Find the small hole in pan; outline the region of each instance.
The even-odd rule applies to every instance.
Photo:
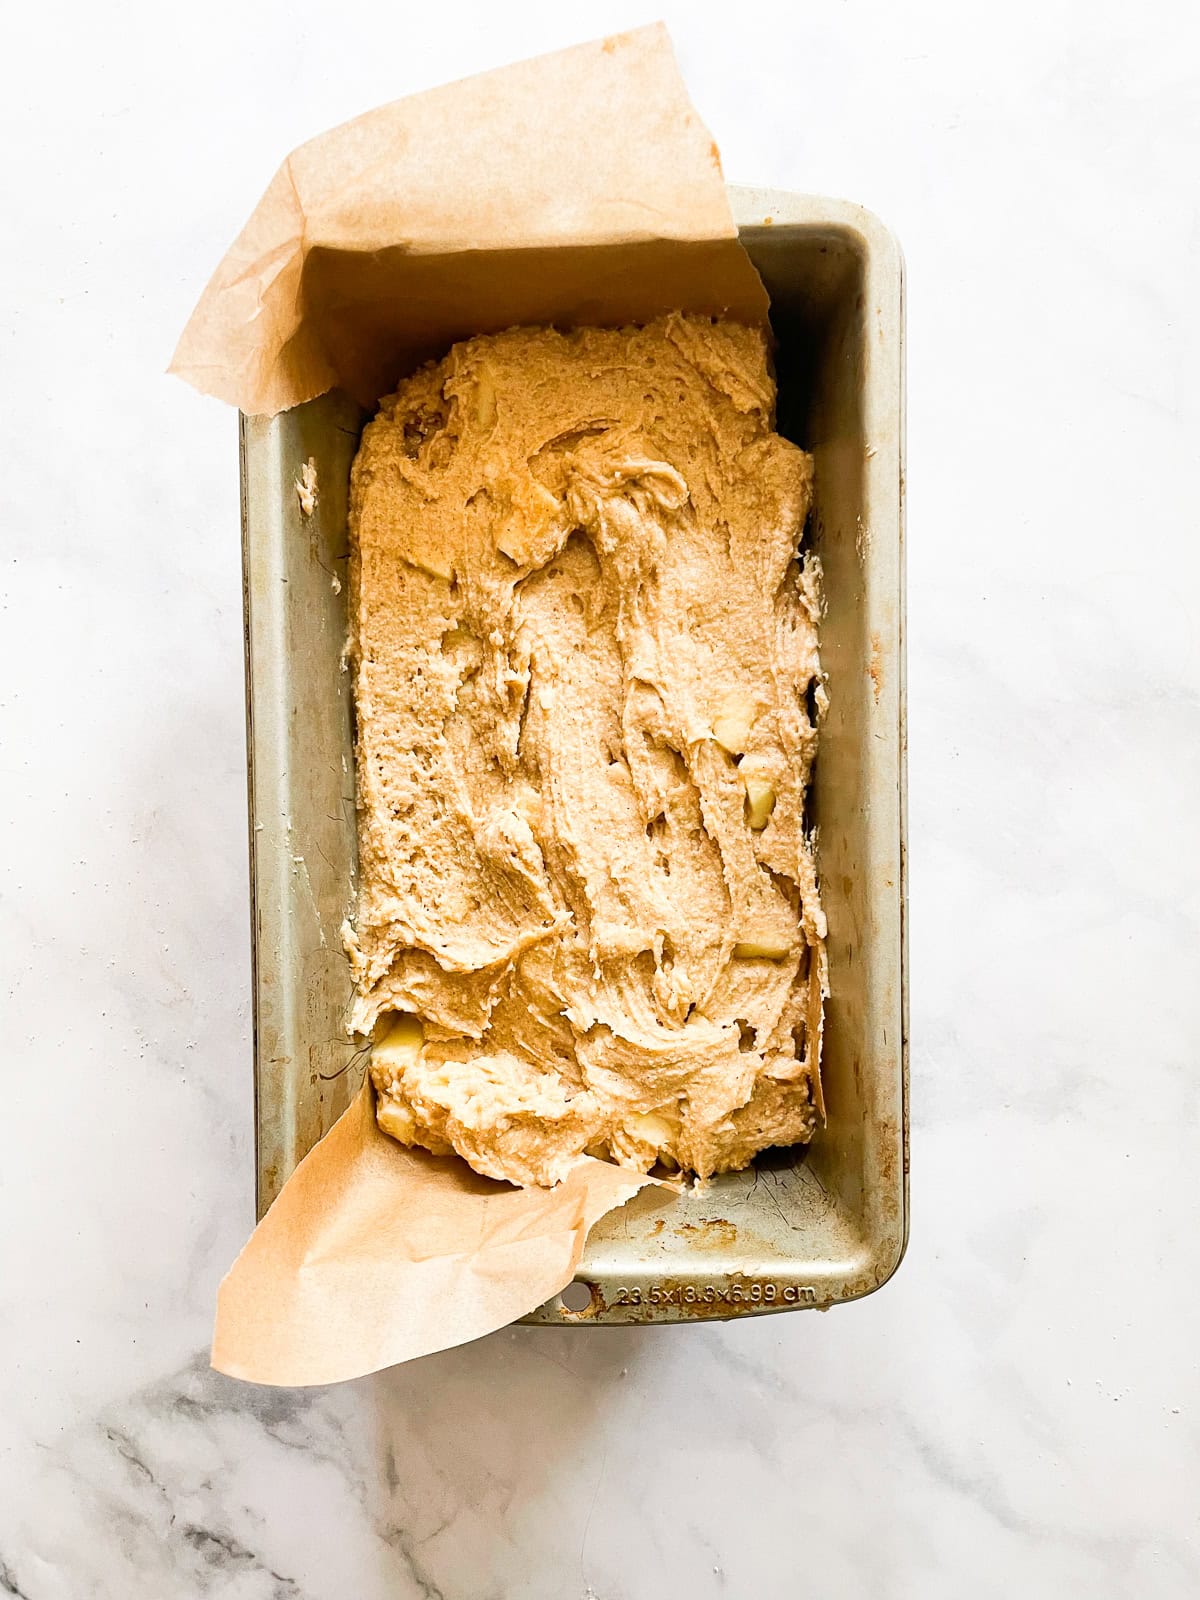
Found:
[[[559,1297],[561,1311],[566,1314],[577,1315],[588,1310],[592,1303],[592,1287],[587,1283],[576,1281],[565,1286]]]

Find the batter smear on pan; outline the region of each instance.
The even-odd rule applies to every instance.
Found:
[[[826,978],[825,927],[803,807],[825,696],[818,663],[819,570],[798,552],[810,498],[812,459],[773,431],[775,391],[763,333],[737,324],[673,315],[638,329],[523,329],[468,340],[403,384],[367,428],[353,469],[351,519],[360,860],[356,926],[346,932],[358,990],[353,1027],[376,1035],[371,1067],[381,1128],[404,1143],[461,1155],[477,1172],[523,1184],[553,1184],[582,1151],[646,1172],[657,1162],[703,1175],[745,1166],[762,1147],[808,1140],[820,1115],[819,1059]]]

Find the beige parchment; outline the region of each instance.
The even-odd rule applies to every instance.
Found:
[[[524,323],[621,325],[677,309],[758,321],[766,315],[766,292],[737,239],[714,143],[688,100],[665,29],[656,25],[529,61],[388,105],[308,142],[288,157],[206,288],[175,350],[171,369],[198,388],[256,414],[275,414],[339,386],[369,406],[409,370],[462,337]],[[460,1161],[403,1148],[378,1131],[369,1085],[292,1175],[219,1290],[212,1360],[221,1371],[262,1384],[316,1384],[346,1379],[481,1336],[539,1305],[570,1282],[592,1224],[651,1180],[585,1156],[555,1189],[518,1189],[479,1177]]]
[[[715,145],[688,99],[666,31],[657,25],[528,61],[384,106],[305,143],[286,159],[201,297],[176,349],[170,370],[248,413],[276,414],[338,385],[369,405],[402,374],[458,338],[528,322],[616,325],[679,309],[762,320],[767,304],[762,284],[737,240]]]

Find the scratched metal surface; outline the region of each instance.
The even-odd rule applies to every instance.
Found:
[[[751,1168],[679,1196],[645,1192],[593,1230],[574,1287],[524,1320],[582,1325],[722,1318],[837,1303],[869,1293],[892,1275],[904,1251],[908,1216],[905,913],[903,455],[903,289],[900,251],[877,219],[849,204],[770,191],[730,190],[742,238],[771,291],[780,393],[779,428],[816,455],[816,499],[808,537],[823,559],[827,604],[821,643],[831,700],[811,792],[830,941],[831,993],[823,1071],[829,1121],[809,1150],[769,1152]],[[341,660],[346,633],[346,487],[364,413],[344,396],[331,394],[273,419],[241,419],[254,987],[257,1178],[260,1216],[302,1156],[338,1117],[361,1080],[361,1058],[343,1028],[351,988],[339,930],[353,899],[356,866],[351,685]],[[312,457],[321,491],[313,516],[302,516],[294,483]]]

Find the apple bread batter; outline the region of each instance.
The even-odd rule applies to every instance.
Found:
[[[673,315],[638,329],[523,329],[467,340],[405,382],[365,431],[353,472],[351,512],[360,864],[356,926],[346,934],[357,986],[353,1027],[376,1035],[371,1067],[381,1128],[404,1143],[460,1154],[477,1172],[523,1184],[553,1184],[582,1151],[646,1172],[657,1162],[703,1175],[745,1166],[762,1147],[808,1140],[818,1119],[825,929],[803,806],[824,696],[818,661],[819,572],[797,552],[810,498],[812,459],[773,431],[774,391],[764,334],[737,324]]]

